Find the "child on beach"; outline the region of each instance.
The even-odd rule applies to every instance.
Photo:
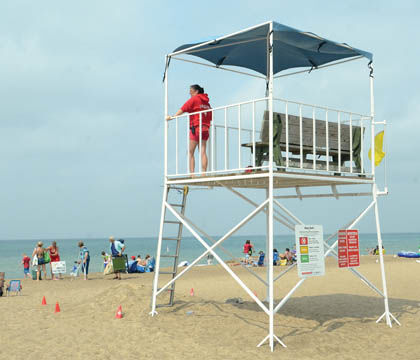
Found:
[[[252,254],[253,250],[253,246],[250,241],[251,240],[246,240],[245,245],[244,243],[244,248],[243,252],[245,255],[245,264],[249,264],[250,262],[250,258]]]
[[[31,278],[30,271],[30,263],[31,259],[25,254],[23,254],[22,262],[24,269],[24,278],[26,277]]]
[[[110,261],[111,257],[112,256],[108,254],[104,251],[101,252],[101,253],[104,263],[104,270]]]

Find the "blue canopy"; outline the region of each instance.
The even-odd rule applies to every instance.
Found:
[[[363,56],[372,61],[372,54],[352,47],[344,43],[336,43],[309,32],[305,32],[277,23],[273,21],[273,64],[274,74],[286,69],[302,67],[311,67],[315,68],[321,65],[338,60],[352,57]],[[209,61],[217,66],[226,65],[232,65],[250,69],[267,76],[267,38],[270,30],[270,21],[253,28],[224,37],[191,44],[186,44],[175,49],[173,55],[177,52],[197,56]]]

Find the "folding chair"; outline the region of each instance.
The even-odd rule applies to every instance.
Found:
[[[114,257],[113,256],[112,261],[114,272],[126,272],[128,267],[128,260],[127,255],[123,255],[121,256]]]
[[[22,288],[21,281],[19,280],[10,280],[8,287],[6,289],[6,294],[8,297],[11,292],[15,292],[19,296]]]

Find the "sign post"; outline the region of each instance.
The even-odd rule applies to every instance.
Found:
[[[323,236],[323,229],[321,225],[296,225],[295,228],[296,244],[297,266],[299,277],[304,278],[314,276],[321,276],[325,275],[324,245]]]
[[[338,265],[340,268],[347,267],[355,267],[360,266],[359,236],[358,230],[339,230],[338,237]]]

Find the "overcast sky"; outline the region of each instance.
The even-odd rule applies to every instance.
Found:
[[[420,200],[420,166],[418,146],[420,134],[420,107],[419,66],[415,63],[420,57],[418,45],[420,6],[416,1],[359,1],[337,2],[235,1],[217,1],[202,3],[191,1],[73,1],[69,2],[4,0],[0,5],[0,239],[41,238],[85,238],[115,235],[119,237],[157,235],[161,204],[163,177],[163,85],[164,55],[182,44],[230,33],[271,19],[302,30],[311,31],[332,40],[344,42],[374,54],[377,120],[387,120],[390,125],[388,135],[389,196],[380,200],[381,219],[384,232],[420,232],[418,204]],[[351,110],[369,112],[367,62],[363,61],[276,83],[275,93],[287,98],[328,105],[339,105]],[[219,71],[177,63],[171,63],[171,91],[170,112],[174,113],[187,98],[188,86],[193,83],[202,84],[209,93],[213,107],[264,95],[264,83]],[[191,192],[188,213],[211,234],[222,234],[252,209],[220,190]],[[323,224],[327,231],[335,230],[360,212],[369,199],[286,201],[289,207],[301,215],[306,223]],[[242,233],[263,234],[264,217],[260,217],[244,229]],[[373,217],[369,216],[358,227],[364,231],[374,231]],[[259,194],[250,193],[256,200]],[[279,234],[288,232],[278,228]]]

